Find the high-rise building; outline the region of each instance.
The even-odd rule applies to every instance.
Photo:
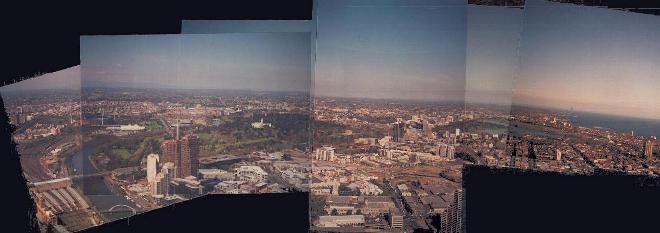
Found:
[[[164,162],[162,166],[161,167],[161,173],[162,173],[166,176],[171,179],[176,177],[176,170],[174,164],[175,163],[169,162],[165,163]]]
[[[459,137],[460,135],[460,128],[456,128],[455,131],[456,136]]]
[[[161,156],[160,160],[164,163],[171,162],[175,164],[176,165],[180,162],[176,160],[178,160],[179,148],[179,144],[178,140],[166,140],[161,143],[162,158]]]
[[[192,135],[186,135],[180,142],[181,147],[180,160],[179,173],[179,177],[196,176],[198,172],[199,166],[199,162],[198,158],[199,152],[199,137]]]
[[[151,187],[151,194],[155,196],[158,195],[168,195],[169,193],[169,177],[165,175],[165,174],[161,172],[156,175],[153,181],[153,182],[150,183]]]
[[[423,126],[423,131],[426,137],[429,138],[434,139],[435,137],[435,135],[433,131],[433,125],[428,122],[429,121],[424,121]]]
[[[455,159],[455,147],[453,145],[449,145],[447,148],[447,155],[448,159],[453,160]]]
[[[462,189],[456,189],[453,194],[453,198],[452,202],[446,211],[441,214],[441,224],[439,232],[446,233],[462,233],[465,227],[464,216],[464,194]]]
[[[401,142],[404,140],[405,130],[405,123],[403,122],[397,122],[392,124],[392,137],[394,142]]]
[[[645,144],[645,148],[644,153],[647,158],[649,161],[653,160],[653,151],[654,143],[650,140],[648,140]]]
[[[149,183],[153,182],[155,178],[158,171],[158,167],[159,157],[157,154],[149,154],[147,157],[147,180]]]
[[[199,152],[199,138],[196,136],[191,134],[186,136],[180,140],[178,138],[178,126],[177,128],[177,138],[172,140],[165,140],[161,145],[162,155],[161,162],[166,163],[172,163],[175,171],[173,177],[179,178],[196,175],[199,168],[199,162],[198,158]]]
[[[556,160],[559,161],[561,160],[562,153],[561,152],[559,149],[556,149]]]
[[[438,156],[445,157],[447,156],[448,145],[444,143],[440,143],[438,146]]]

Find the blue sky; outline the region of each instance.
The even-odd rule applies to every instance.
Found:
[[[80,76],[80,66],[75,66],[55,72],[49,73],[28,79],[8,85],[0,87],[0,91],[6,92],[7,91],[17,91],[40,90],[48,89],[71,90],[80,90],[81,85]]]
[[[515,83],[515,92],[514,103],[519,104],[567,109],[571,107],[578,111],[583,111],[625,116],[660,119],[660,61],[660,17],[649,15],[590,7],[533,0],[527,2],[524,12],[522,39],[520,54],[521,58],[520,71]]]
[[[467,5],[465,1],[397,1],[319,0],[317,7],[317,44],[314,91],[316,96],[328,96],[445,101],[463,101],[465,92],[466,9]]]
[[[261,90],[272,91],[296,91],[309,92],[311,82],[310,33],[240,33],[173,35],[81,36],[81,57],[82,87],[98,86],[105,87],[139,87],[202,89]]]
[[[511,105],[513,82],[519,63],[518,49],[523,25],[523,9],[478,5],[468,5],[467,22],[468,27],[467,34],[466,80],[466,102],[477,103],[495,104],[509,106]]]

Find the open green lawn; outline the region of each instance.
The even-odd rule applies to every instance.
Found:
[[[195,134],[203,141],[207,141],[211,140],[214,135],[209,133],[197,133],[199,134]]]
[[[112,149],[111,152],[115,157],[118,157],[124,160],[126,160],[130,158],[132,154],[130,153],[128,149],[121,148],[119,149]]]
[[[151,121],[149,122],[148,122],[146,126],[147,130],[159,130],[163,128],[164,127],[157,122],[155,121]]]

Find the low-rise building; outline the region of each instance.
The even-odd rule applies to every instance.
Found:
[[[252,182],[257,183],[262,182],[267,179],[268,173],[258,166],[240,166],[235,169],[235,175],[239,180],[243,180]]]
[[[317,223],[317,227],[339,227],[350,226],[354,227],[359,226],[364,226],[365,222],[365,218],[364,215],[349,215],[331,216],[327,215],[325,216],[319,216],[319,219]]]

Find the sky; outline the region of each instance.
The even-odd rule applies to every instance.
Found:
[[[80,66],[75,66],[55,72],[45,74],[8,85],[0,87],[0,91],[4,92],[38,90],[52,89],[59,90],[80,90],[81,85],[80,80]]]
[[[652,119],[660,119],[660,38],[660,17],[651,15],[534,0],[526,2],[520,53],[521,59],[520,70],[515,82],[514,103],[518,104],[565,109],[573,108],[578,111]]]
[[[514,78],[518,70],[519,60],[518,48],[523,24],[523,9],[480,5],[469,5],[467,12],[467,44],[466,67],[466,102],[475,103],[495,104],[507,106],[511,106],[513,82]]]
[[[212,34],[164,35],[86,36],[81,36],[81,66],[83,87],[121,87],[154,88],[208,89],[309,92],[311,81],[310,33],[306,32],[280,33],[234,33]]]
[[[220,33],[254,32],[311,32],[314,23],[310,20],[182,20],[181,33],[186,34],[197,34]]]
[[[465,1],[396,1],[320,0],[317,6],[317,34],[314,91],[314,96],[326,96],[389,99],[401,99],[433,101],[463,101],[465,94],[466,12],[467,5]]]

